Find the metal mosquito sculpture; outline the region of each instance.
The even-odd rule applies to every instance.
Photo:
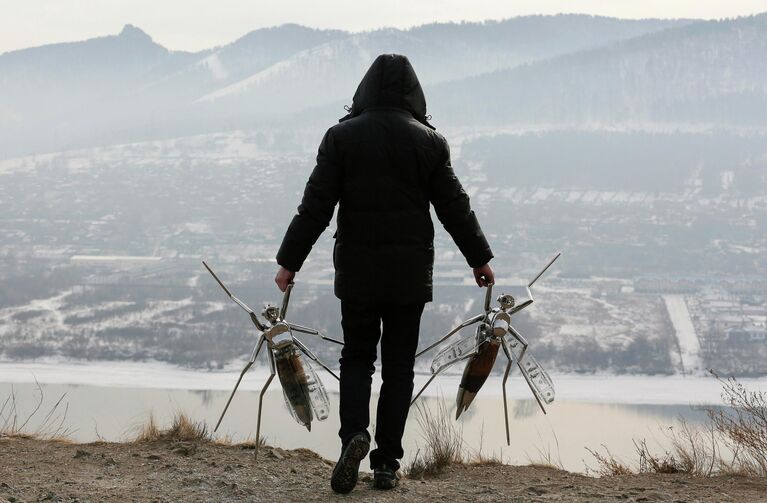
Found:
[[[416,358],[439,345],[462,329],[479,322],[474,335],[460,340],[439,351],[433,358],[431,365],[432,375],[411,401],[411,406],[441,371],[460,361],[467,361],[457,395],[456,419],[468,408],[491,372],[500,348],[508,359],[502,383],[507,444],[510,444],[508,410],[506,396],[506,383],[513,363],[516,363],[544,414],[546,410],[544,405],[554,402],[555,394],[553,384],[548,374],[528,350],[528,343],[524,338],[510,323],[512,316],[534,302],[530,289],[562,253],[558,252],[532,281],[526,285],[524,291],[526,297],[520,304],[511,294],[502,294],[497,299],[498,307],[491,307],[491,302],[493,283],[487,287],[484,303],[484,312],[463,322],[437,341],[416,354]]]
[[[311,431],[311,423],[314,418],[321,421],[327,418],[330,410],[329,400],[323,384],[314,370],[304,359],[302,354],[319,365],[338,380],[338,376],[315,356],[293,333],[296,332],[315,336],[343,346],[343,342],[327,337],[316,330],[286,321],[289,301],[293,283],[289,284],[284,294],[281,308],[267,304],[264,308],[262,315],[266,322],[261,322],[253,310],[232,294],[207,263],[203,261],[204,266],[231,299],[248,313],[253,324],[260,335],[248,362],[240,373],[239,377],[215,427],[214,432],[218,429],[245,374],[255,362],[263,346],[267,346],[267,353],[271,373],[260,392],[258,409],[255,454],[257,458],[260,432],[263,397],[274,377],[278,374],[287,407],[296,421]]]

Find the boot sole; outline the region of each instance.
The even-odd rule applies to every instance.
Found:
[[[370,443],[364,436],[360,435],[352,439],[343,452],[333,471],[331,479],[331,487],[334,492],[344,494],[351,492],[356,485],[358,478],[359,467],[360,463],[368,454]]]
[[[398,486],[398,481],[395,479],[384,479],[380,478],[378,479],[374,479],[374,485],[373,483],[375,489],[384,490],[389,490],[393,489]]]

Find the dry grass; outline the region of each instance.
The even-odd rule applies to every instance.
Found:
[[[67,417],[69,406],[65,401],[66,393],[62,394],[44,415],[42,411],[45,396],[43,387],[35,380],[38,395],[37,401],[31,412],[24,414],[19,409],[15,390],[13,388],[0,407],[0,438],[21,438],[68,442],[70,435],[75,432],[64,424]],[[37,421],[35,429],[29,426]],[[42,415],[41,419],[36,421]]]
[[[603,445],[604,453],[586,448],[598,464],[596,469],[587,467],[587,472],[594,473],[600,476],[624,475],[634,473],[647,473],[670,474],[682,473],[693,476],[710,476],[716,472],[716,468],[724,466],[718,461],[721,459],[716,432],[709,426],[708,430],[693,427],[680,418],[680,426],[676,429],[670,428],[664,433],[672,448],[659,453],[652,450],[645,439],[633,441],[636,455],[636,465],[634,469],[628,464],[612,455],[607,448]]]
[[[655,455],[648,447],[645,439],[638,441],[634,440],[634,443],[638,458],[639,473],[663,473],[667,474],[678,473],[681,471],[677,460],[674,455],[667,451],[662,455]]]
[[[134,442],[180,441],[207,441],[211,440],[211,436],[205,423],[194,421],[183,413],[177,413],[174,417],[171,426],[165,429],[158,426],[153,414],[150,415],[146,423],[139,427]]]
[[[554,441],[555,453],[550,443],[545,442],[539,431],[538,436],[542,446],[545,444],[546,448],[536,447],[537,454],[536,458],[531,458],[528,454],[527,459],[530,466],[550,468],[560,470],[564,470],[564,467],[561,458],[559,442],[555,431],[552,428],[552,434]]]
[[[444,400],[439,400],[437,407],[431,409],[422,402],[416,405],[416,419],[421,431],[424,446],[419,450],[404,471],[409,478],[419,479],[440,474],[449,466],[458,464],[486,466],[504,465],[503,450],[486,453],[484,449],[484,423],[481,429],[479,447],[475,450],[468,449],[463,442],[462,429],[454,420]],[[544,449],[538,449],[538,460],[529,459],[531,465],[560,470],[564,469],[559,453],[559,441],[554,433],[555,450],[549,445]]]
[[[453,420],[448,410],[444,400],[440,400],[437,408],[433,411],[421,402],[416,405],[417,421],[420,427],[425,444],[424,448],[418,450],[413,460],[405,470],[408,477],[417,478],[439,474],[452,464],[464,462],[462,431]]]
[[[466,461],[468,464],[480,466],[491,466],[504,464],[502,448],[499,453],[493,452],[489,454],[485,454],[484,449],[484,423],[483,421],[480,432],[480,442],[478,448],[475,452],[471,453]]]
[[[749,390],[734,378],[722,379],[712,371],[722,386],[722,398],[726,408],[707,408],[708,422],[701,427],[694,427],[682,419],[678,428],[669,428],[665,434],[672,448],[659,454],[652,451],[645,440],[634,441],[638,462],[635,470],[613,456],[605,446],[604,454],[586,448],[597,462],[597,467],[586,469],[601,476],[624,475],[630,473],[678,473],[706,477],[719,474],[733,474],[756,477],[767,477],[767,393]]]
[[[604,455],[598,451],[587,448],[585,449],[593,456],[597,463],[597,468],[586,467],[587,474],[595,474],[599,476],[611,476],[628,475],[633,473],[629,466],[614,456],[605,445],[601,445],[605,452]]]
[[[222,439],[218,439],[217,442],[226,445],[235,446],[245,450],[255,450],[257,444],[259,449],[268,445],[265,436],[261,435],[257,443],[255,439],[249,438],[243,441],[239,442],[233,442],[230,438]]]
[[[709,420],[722,442],[733,455],[724,464],[724,469],[734,472],[759,477],[767,477],[767,393],[760,391],[750,391],[734,378],[724,379],[712,372],[720,382],[723,388],[722,397],[729,409],[708,409]]]

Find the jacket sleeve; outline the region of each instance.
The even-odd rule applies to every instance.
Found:
[[[325,135],[318,150],[316,165],[307,182],[301,202],[286,232],[276,257],[278,264],[287,269],[294,272],[299,271],[316,241],[328,225],[333,215],[334,209],[340,197],[341,183],[341,171],[332,132],[328,130]]]
[[[429,179],[429,197],[439,220],[450,235],[471,267],[479,267],[489,262],[494,257],[474,212],[471,208],[469,197],[464,190],[451,165],[449,147],[445,140],[443,150],[439,157],[439,160]]]

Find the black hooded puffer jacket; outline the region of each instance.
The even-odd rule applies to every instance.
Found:
[[[429,209],[431,202],[438,217],[472,267],[484,266],[493,256],[464,190],[451,167],[448,143],[427,121],[425,97],[414,70],[406,57],[392,54],[378,56],[357,88],[350,113],[327,131],[319,148],[316,165],[308,181],[300,206],[287,231],[277,256],[277,262],[290,271],[299,270],[317,239],[332,218],[335,205],[339,203],[333,258],[335,269],[335,294],[339,299],[397,303],[426,302],[432,299],[433,240],[434,231]]]

